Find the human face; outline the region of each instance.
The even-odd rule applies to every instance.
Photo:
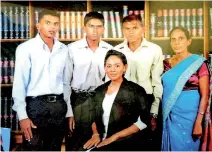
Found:
[[[118,81],[123,79],[123,74],[127,69],[127,65],[124,65],[122,61],[119,57],[115,56],[111,56],[107,59],[105,67],[105,71],[109,78],[113,81]]]
[[[171,35],[171,39],[170,43],[173,50],[176,54],[177,54],[181,53],[186,52],[188,51],[188,47],[191,43],[192,40],[191,39],[187,39],[186,35],[185,34],[182,30],[178,29],[177,29],[173,31]]]
[[[124,22],[123,25],[123,32],[124,36],[128,41],[130,43],[137,42],[142,40],[142,37],[144,33],[144,29],[139,21],[135,20],[128,22]]]
[[[37,28],[41,36],[45,38],[51,38],[55,37],[55,36],[59,29],[59,18],[55,16],[49,15],[44,15],[43,17],[37,25]]]
[[[104,31],[104,26],[101,20],[97,19],[92,19],[90,20],[89,20],[84,28],[84,30],[88,39],[93,40],[100,40],[100,38],[102,35]]]

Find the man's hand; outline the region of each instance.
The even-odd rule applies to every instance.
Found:
[[[69,126],[70,132],[69,132],[71,136],[75,128],[75,121],[73,116],[71,117],[69,117]]]
[[[105,146],[112,143],[113,142],[114,142],[119,138],[115,135],[112,135],[111,137],[104,139],[101,143],[97,145],[97,148],[104,146]]]
[[[157,127],[157,118],[154,118],[152,115],[151,118],[151,130],[154,131]]]
[[[33,137],[32,133],[31,128],[35,128],[34,129],[38,127],[34,125],[32,121],[28,118],[26,119],[20,120],[20,126],[21,130],[24,134],[26,140],[30,141],[30,137],[31,139]]]

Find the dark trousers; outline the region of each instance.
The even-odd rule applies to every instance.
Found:
[[[85,93],[87,92],[80,93],[76,93],[73,89],[71,97],[72,106],[75,120],[75,128],[73,133],[72,136],[69,136],[69,128],[67,128],[67,132],[65,138],[66,144],[66,150],[69,151],[80,151],[84,150],[83,147],[84,144],[91,138],[92,134],[92,127],[91,129],[92,121],[92,100],[91,100],[94,93]]]
[[[64,135],[65,123],[65,117],[67,110],[67,105],[65,101],[63,99],[63,95],[51,96],[50,96],[44,95],[46,96],[31,97],[27,97],[27,104],[26,108],[29,119],[38,127],[36,129],[32,129],[33,138],[31,138],[29,142],[23,138],[22,150],[25,151],[61,151],[61,146]]]

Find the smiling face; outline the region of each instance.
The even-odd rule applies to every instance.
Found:
[[[109,78],[113,81],[118,81],[122,79],[123,79],[123,74],[127,69],[127,65],[124,65],[122,60],[118,56],[112,55],[106,60],[105,67],[105,71]]]
[[[172,48],[176,54],[177,54],[181,53],[186,52],[188,51],[188,47],[191,43],[192,40],[187,38],[185,34],[182,30],[178,29],[175,30],[171,33],[170,42]]]
[[[100,40],[101,37],[104,31],[104,26],[102,21],[98,19],[90,19],[86,24],[84,28],[84,30],[86,34],[87,39],[95,41],[93,40]]]
[[[41,36],[42,37],[47,38],[51,38],[55,37],[55,36],[59,29],[59,17],[50,15],[44,15],[43,17],[37,25],[36,25],[39,32]]]

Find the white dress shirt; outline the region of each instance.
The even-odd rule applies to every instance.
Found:
[[[106,137],[107,133],[109,120],[112,107],[113,104],[116,96],[118,92],[117,90],[116,92],[115,92],[111,94],[105,94],[105,96],[102,104],[103,110],[103,117],[102,115],[103,123],[105,128],[105,132],[103,136],[103,140]],[[140,130],[144,129],[148,126],[142,122],[140,118],[140,115],[137,120],[138,121],[134,123]]]
[[[62,94],[64,91],[64,89],[70,89],[70,81],[72,76],[72,72],[73,66],[68,56],[68,50],[67,46],[60,42],[56,39],[54,39],[54,44],[51,52],[38,33],[37,36],[19,45],[16,50],[16,58],[14,80],[13,89],[12,94],[14,101],[13,109],[17,112],[19,119],[20,120],[28,118],[26,111],[26,104],[25,100],[26,96],[35,96],[53,94]],[[68,117],[73,115],[72,109],[70,103],[70,93],[68,94],[64,93],[64,98],[67,103],[68,109],[66,116]],[[68,90],[64,92],[69,92]]]
[[[143,40],[139,47],[134,51],[134,52],[129,49],[127,40],[126,40],[122,43],[116,46],[114,49],[123,53],[126,55],[128,63],[128,69],[126,72],[125,77],[130,81],[132,81],[138,84],[144,88],[148,95],[149,94],[153,94],[155,98],[155,100],[152,105],[150,113],[158,114],[159,103],[162,97],[163,87],[162,88],[161,76],[163,72],[163,57],[161,48],[157,45],[148,41],[144,38],[143,39]]]
[[[100,41],[98,48],[94,51],[93,51],[89,48],[87,43],[86,38],[85,38],[68,45],[70,58],[73,62],[74,66],[73,73],[73,78],[71,82],[71,86],[73,89],[88,90],[93,90],[98,86],[104,83],[103,82],[102,80],[105,75],[104,66],[104,62],[105,56],[108,51],[109,50],[113,48],[111,45],[101,40]]]

